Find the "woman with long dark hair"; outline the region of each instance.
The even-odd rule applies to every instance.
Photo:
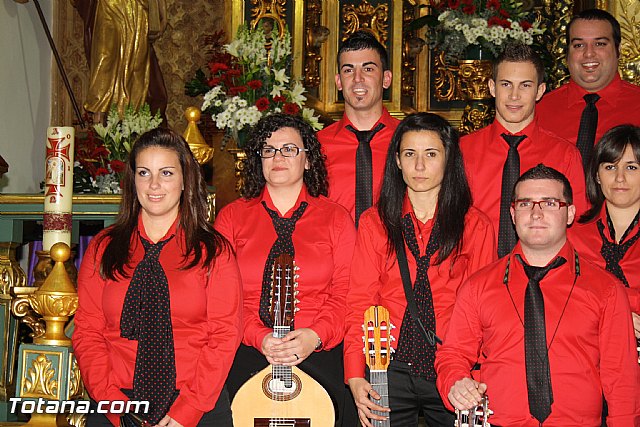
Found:
[[[243,197],[223,208],[216,219],[215,226],[230,242],[236,253],[243,281],[244,311],[244,335],[227,382],[231,396],[254,374],[270,364],[277,366],[297,366],[322,385],[333,399],[337,417],[335,425],[341,425],[345,419],[344,400],[345,390],[342,373],[342,344],[344,333],[345,300],[355,239],[355,228],[349,213],[342,207],[326,198],[328,187],[323,155],[313,129],[299,117],[283,114],[273,114],[261,119],[253,129],[246,148],[247,157],[243,175],[245,184]],[[275,332],[276,323],[270,311],[272,290],[275,286],[276,258],[283,253],[291,254],[297,267],[297,311],[293,314],[293,329],[282,336]]]
[[[80,269],[78,281],[79,306],[75,319],[73,342],[83,381],[91,397],[96,401],[149,401],[149,412],[136,415],[151,425],[173,427],[186,426],[232,426],[229,399],[224,384],[241,336],[241,287],[238,266],[227,241],[208,222],[205,184],[198,164],[183,138],[168,129],[155,129],[142,135],[133,146],[122,183],[122,202],[116,223],[99,234],[90,244]],[[120,425],[120,413],[101,414],[89,414],[87,426]]]
[[[607,131],[595,147],[586,177],[587,195],[592,206],[569,231],[569,238],[579,253],[616,276],[625,285],[631,308],[636,337],[640,339],[640,149],[640,127],[631,125],[619,125]]]
[[[494,233],[488,218],[471,205],[471,197],[458,144],[458,133],[447,121],[435,114],[417,113],[406,117],[396,129],[388,151],[381,193],[378,204],[364,213],[360,219],[348,294],[345,345],[345,376],[350,386],[363,425],[372,426],[370,420],[385,418],[370,411],[390,411],[391,426],[415,426],[418,422],[418,415],[421,409],[428,425],[453,425],[453,414],[447,411],[435,386],[435,372],[433,365],[438,337],[444,337],[458,287],[469,275],[495,258]],[[370,305],[381,305],[388,309],[391,323],[397,328],[390,331],[395,340],[390,344],[396,351],[388,370],[389,409],[369,400],[380,398],[365,377],[365,357],[362,351],[362,333],[363,313]],[[405,252],[410,276],[410,287],[424,331],[415,320],[407,304],[398,258],[401,252]]]

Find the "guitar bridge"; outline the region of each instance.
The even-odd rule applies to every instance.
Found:
[[[274,419],[268,418],[255,418],[254,421],[254,427],[298,427],[311,426],[311,420],[307,418],[289,418],[291,419],[281,418]]]

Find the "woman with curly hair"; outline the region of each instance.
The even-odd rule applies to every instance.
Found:
[[[75,319],[73,345],[86,389],[94,401],[149,401],[148,413],[136,414],[149,425],[167,427],[205,427],[232,426],[229,398],[224,385],[233,357],[241,339],[241,287],[238,266],[228,243],[207,220],[207,192],[198,164],[184,139],[172,131],[159,128],[143,134],[134,145],[124,174],[122,201],[116,223],[102,232],[91,242],[83,259],[78,278],[79,305]],[[120,413],[88,415],[87,426],[121,425]]]
[[[243,383],[254,373],[270,365],[298,366],[322,385],[332,398],[336,411],[336,425],[341,425],[345,389],[342,377],[342,343],[344,332],[345,301],[355,237],[355,228],[349,213],[342,207],[326,198],[328,187],[324,162],[319,143],[311,127],[299,117],[283,114],[273,114],[262,119],[255,126],[245,149],[247,157],[243,173],[245,186],[242,198],[221,209],[214,226],[231,242],[239,262],[243,283],[244,309],[244,335],[227,382],[232,397]],[[273,321],[268,314],[274,259],[283,252],[292,255],[298,268],[297,302],[293,329],[283,337],[274,337]]]

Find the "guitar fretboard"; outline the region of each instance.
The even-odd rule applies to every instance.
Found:
[[[377,400],[370,398],[374,403],[384,407],[389,407],[388,388],[387,375],[387,371],[377,370],[370,370],[370,383],[372,387],[380,396],[380,400]],[[388,418],[385,420],[370,420],[374,427],[390,427],[390,422]],[[386,417],[388,417],[390,413],[377,411],[372,411],[374,414]]]

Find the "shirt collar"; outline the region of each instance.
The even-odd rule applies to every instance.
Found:
[[[165,240],[171,236],[176,234],[180,216],[179,213],[176,218],[166,233],[159,241]],[[138,230],[140,237],[141,237],[150,242],[153,242],[148,236],[145,229],[141,213],[138,216]],[[135,236],[135,232],[134,234],[133,238]]]
[[[293,207],[282,216],[284,218],[288,218],[292,216],[295,211],[300,205],[303,201],[308,203],[313,198],[309,196],[305,185],[303,185],[296,201]],[[275,206],[272,200],[268,190],[266,186],[265,186],[260,196],[253,199],[255,204],[261,203],[263,201],[265,202],[268,208],[273,210],[279,212]]]
[[[556,257],[560,256],[566,259],[567,261],[565,265],[569,266],[571,274],[574,275],[576,270],[575,259],[576,254],[575,250],[567,238],[565,243],[558,253],[548,262],[551,263]],[[524,261],[528,263],[528,261],[523,253],[521,244],[519,240],[515,247],[509,255],[510,261],[511,266],[515,265],[519,265],[523,271],[521,263],[516,260],[515,255],[520,255]],[[564,269],[564,266],[559,267]]]
[[[597,103],[606,103],[615,107],[622,90],[621,79],[618,73],[616,73],[612,81],[603,89],[597,92],[596,92],[600,97]],[[568,85],[567,96],[567,106],[570,107],[576,104],[584,105],[585,103],[583,96],[591,92],[589,92],[580,86],[572,79],[571,79]]]
[[[492,141],[504,141],[500,134],[505,133],[509,135],[525,135],[528,137],[521,143],[524,143],[528,140],[537,140],[538,125],[537,121],[537,117],[534,116],[534,119],[524,128],[520,131],[516,133],[512,133],[507,130],[496,118],[493,123],[493,128]]]
[[[429,230],[433,227],[434,221],[436,217],[437,211],[437,206],[433,217],[425,223],[423,223],[417,219],[407,192],[405,190],[404,202],[403,200],[402,218],[407,214],[410,215],[415,228],[421,231],[425,231]]]
[[[377,122],[373,125],[371,129],[375,128],[378,123],[383,123],[386,128],[392,128],[394,125],[394,118],[390,114],[387,109],[383,106],[381,115]],[[344,113],[342,118],[339,122],[334,137],[336,137],[342,132],[347,132],[351,135],[351,132],[345,128],[349,125],[357,129],[355,125],[351,121],[348,117],[346,113]],[[363,130],[362,128],[357,130]]]

